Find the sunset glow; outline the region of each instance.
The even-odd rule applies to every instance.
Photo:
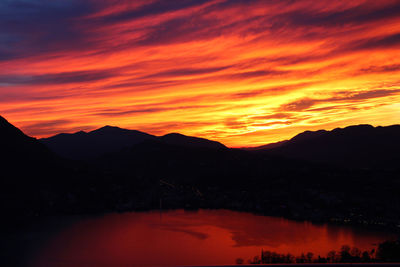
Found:
[[[387,125],[400,123],[400,2],[396,0],[366,1],[327,1],[185,0],[179,1],[151,0],[125,1],[103,0],[83,1],[79,0],[63,1],[6,0],[0,3],[0,114],[32,137],[46,137],[62,132],[89,131],[108,124],[158,135],[174,132],[216,140],[233,147],[260,145],[289,138],[304,130],[330,129],[355,124]]]

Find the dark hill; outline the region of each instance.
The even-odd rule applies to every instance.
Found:
[[[94,158],[109,153],[117,152],[125,147],[129,147],[147,140],[153,140],[157,137],[139,131],[122,129],[117,127],[106,126],[90,132],[81,131],[71,134],[62,133],[52,137],[40,139],[40,141],[57,154],[68,159],[87,159]]]
[[[62,180],[62,176],[66,175],[65,166],[63,162],[35,138],[28,137],[24,133],[0,116],[0,207],[4,216],[13,214],[6,219],[17,218],[25,218],[25,216],[35,214],[39,208],[46,208],[39,203],[43,200],[43,191],[54,192],[55,186],[58,182]]]
[[[284,141],[279,141],[274,143],[270,143],[268,144],[255,147],[245,147],[241,148],[241,149],[249,151],[258,151],[268,149],[276,148],[281,146],[287,142],[289,141],[287,140],[282,140]]]
[[[226,148],[221,144],[207,140],[174,134],[158,137],[115,127],[105,127],[92,132],[56,136],[73,144],[72,138],[79,140],[83,153],[88,146],[81,139],[96,136],[96,142],[89,141],[91,145],[114,149],[111,144],[119,144],[121,149],[85,162],[61,160],[55,156],[36,140],[25,135],[2,118],[0,132],[2,149],[0,153],[2,160],[1,165],[0,208],[5,219],[20,218],[24,223],[40,214],[60,214],[146,210],[162,207],[167,209],[178,208],[222,208],[256,212],[305,220],[346,222],[368,224],[381,223],[386,226],[395,227],[400,223],[399,170],[366,170],[342,168],[305,161],[301,158],[327,161],[354,160],[354,155],[360,155],[362,160],[368,159],[391,158],[393,164],[398,163],[392,151],[397,151],[399,126],[384,127],[358,126],[326,132],[306,132],[279,146],[264,153]],[[147,139],[128,147],[124,145],[132,136]],[[284,153],[301,159],[286,159],[274,155]]]
[[[0,160],[3,173],[7,172],[9,174],[18,173],[40,168],[42,162],[54,160],[53,154],[42,144],[35,139],[26,135],[20,130],[8,122],[7,120],[0,116]]]
[[[383,127],[374,127],[370,125],[357,125],[344,128],[337,128],[331,131],[320,130],[318,131],[307,131],[297,135],[280,146],[264,149],[261,151],[271,154],[291,158],[323,163],[334,164],[348,167],[363,168],[397,168],[400,158],[400,125],[396,125]]]
[[[171,133],[166,135],[165,135],[158,138],[161,142],[171,145],[184,146],[182,147],[200,148],[221,149],[227,148],[224,145],[218,142],[209,140],[202,138],[193,137],[187,136],[177,133]]]
[[[169,134],[159,137],[135,130],[129,130],[110,126],[106,126],[87,133],[82,131],[72,134],[60,134],[48,138],[40,139],[40,141],[53,151],[59,155],[66,158],[71,159],[83,160],[96,158],[106,154],[118,152],[122,150],[144,142],[145,141],[158,141],[166,144],[194,148],[225,148],[225,146],[220,143],[201,138],[185,136],[185,135],[175,133]]]

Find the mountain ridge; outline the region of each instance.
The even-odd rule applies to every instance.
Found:
[[[236,149],[214,149],[192,146],[180,146],[163,142],[159,139],[149,140],[117,152],[108,154],[88,162],[72,161],[52,157],[53,153],[49,153],[50,157],[40,157],[42,148],[46,148],[35,139],[26,136],[6,121],[0,121],[0,136],[5,137],[3,143],[9,143],[5,133],[11,131],[11,136],[20,136],[14,144],[9,146],[11,153],[15,152],[16,157],[10,157],[6,150],[0,150],[0,155],[4,156],[1,168],[0,207],[11,225],[14,220],[22,222],[43,214],[85,214],[95,212],[131,211],[147,210],[159,208],[161,197],[164,208],[221,208],[257,212],[267,215],[322,222],[337,218],[339,222],[366,223],[373,225],[380,220],[388,227],[398,228],[399,220],[399,178],[398,154],[392,143],[387,150],[393,169],[373,169],[345,168],[313,163],[303,159],[289,159],[285,156],[264,151],[247,151]],[[394,140],[398,143],[398,126],[380,128],[380,140]],[[318,138],[308,131],[296,143],[302,143],[305,147],[312,142],[318,149],[322,141],[314,142],[315,139],[324,138],[327,133],[321,132]],[[351,140],[363,134],[368,135],[376,129],[366,126],[349,128],[353,134]],[[18,143],[23,144],[27,140],[35,145],[28,157],[24,157],[24,150],[18,148]],[[118,128],[106,127],[100,131],[100,137],[114,131],[121,132]],[[163,138],[181,140],[182,134],[170,134]],[[190,141],[204,141],[200,139],[182,136]],[[343,135],[343,130],[335,130],[334,135]],[[371,156],[376,159],[382,156],[361,152]],[[162,185],[160,180],[168,182],[171,186]],[[78,132],[77,136],[88,136],[84,132]],[[344,160],[352,163],[351,157]],[[331,154],[335,157],[342,154]]]
[[[38,142],[38,140],[25,134],[19,129],[5,119],[4,117],[0,116],[0,143],[1,149],[0,158],[5,162],[11,161],[11,158],[16,158],[34,160],[34,161],[41,157],[50,157],[51,153],[45,146]]]
[[[285,142],[273,147],[265,147],[252,148],[256,151],[289,158],[305,160],[314,162],[335,164],[350,167],[359,167],[363,168],[378,167],[388,167],[395,166],[395,162],[400,159],[397,152],[400,148],[400,125],[380,126],[375,127],[368,124],[362,124],[358,125],[353,125],[342,128],[336,128],[330,131],[325,130],[311,131],[306,131],[298,134]]]
[[[136,130],[131,130],[107,125],[89,132],[81,131],[74,133],[62,133],[51,137],[39,139],[39,141],[61,156],[69,159],[82,160],[94,159],[109,153],[114,153],[146,141],[159,141],[171,145],[199,148],[220,149],[226,149],[226,146],[221,143],[203,138],[188,136],[178,133],[171,133],[161,136],[157,136]]]
[[[293,159],[350,167],[363,168],[386,168],[396,166],[396,161],[400,160],[396,150],[400,150],[400,125],[380,126],[375,127],[368,124],[359,124],[330,130],[304,131],[287,140],[261,146],[241,149],[251,152],[261,153]],[[113,126],[107,125],[89,132],[81,131],[74,133],[61,133],[51,137],[39,139],[37,140],[58,155],[68,159],[79,160],[94,159],[110,153],[116,153],[122,150],[142,143],[146,141],[155,141],[170,145],[194,148],[217,149],[228,149],[225,145],[219,142],[203,138],[188,136],[178,133],[171,133],[161,136],[157,136],[136,130],[131,130]],[[10,124],[7,131],[12,133],[16,136],[24,136],[28,143],[36,139],[25,135],[22,131]],[[1,116],[0,126],[9,123]]]

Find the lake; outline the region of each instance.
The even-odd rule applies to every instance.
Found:
[[[92,217],[63,217],[49,218],[41,223],[41,230],[33,229],[24,234],[25,242],[29,243],[30,252],[26,254],[28,266],[36,267],[53,266],[57,267],[96,266],[157,266],[233,264],[238,257],[247,260],[260,254],[261,249],[297,255],[308,251],[325,256],[331,250],[339,250],[342,245],[355,246],[363,250],[374,248],[378,242],[395,237],[395,234],[343,226],[292,221],[281,218],[260,216],[249,213],[220,210],[202,210],[196,211],[174,210],[176,211],[118,213]]]

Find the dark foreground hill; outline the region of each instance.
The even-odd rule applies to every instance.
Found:
[[[89,161],[71,161],[59,159],[36,140],[28,137],[4,120],[0,129],[3,140],[15,140],[13,144],[4,141],[3,145],[8,144],[9,149],[0,151],[3,161],[1,167],[1,175],[2,183],[10,185],[0,190],[3,215],[26,218],[46,214],[84,214],[96,212],[105,212],[143,210],[162,208],[223,208],[256,212],[268,215],[284,216],[288,218],[372,225],[378,225],[395,228],[400,224],[400,174],[399,169],[386,170],[378,169],[352,169],[318,164],[300,160],[287,159],[269,154],[235,149],[229,149],[210,141],[173,134],[158,138],[152,138],[114,151]],[[8,158],[8,153],[14,153],[15,156]]]
[[[396,125],[383,127],[374,127],[370,125],[358,125],[344,128],[338,128],[331,131],[320,130],[318,131],[307,131],[297,135],[291,139],[274,146],[266,146],[253,149],[253,150],[294,159],[299,159],[308,161],[332,164],[354,168],[395,168],[399,167],[400,157],[400,125]]]
[[[17,128],[8,122],[7,120],[0,116],[0,148],[1,146],[0,158],[3,164],[3,167],[10,167],[10,165],[19,165],[24,166],[24,164],[28,164],[32,165],[37,162],[51,158],[51,153],[45,146],[41,144],[35,139],[27,136],[21,131]]]
[[[159,137],[135,130],[129,130],[111,126],[106,126],[90,132],[82,131],[71,134],[59,134],[52,137],[40,139],[40,141],[60,156],[70,159],[84,160],[93,159],[109,153],[113,153],[146,141],[157,141],[168,144],[175,145],[179,145],[192,148],[192,147],[199,148],[225,148],[225,146],[217,142],[195,137],[190,137],[175,133],[169,134]]]
[[[53,191],[56,178],[60,179],[59,174],[64,172],[63,162],[42,144],[35,139],[27,136],[21,131],[12,125],[0,115],[0,193],[1,201],[0,206],[4,215],[9,213],[21,215],[28,214],[32,214],[35,208],[39,206],[42,198],[41,194],[41,190]]]

